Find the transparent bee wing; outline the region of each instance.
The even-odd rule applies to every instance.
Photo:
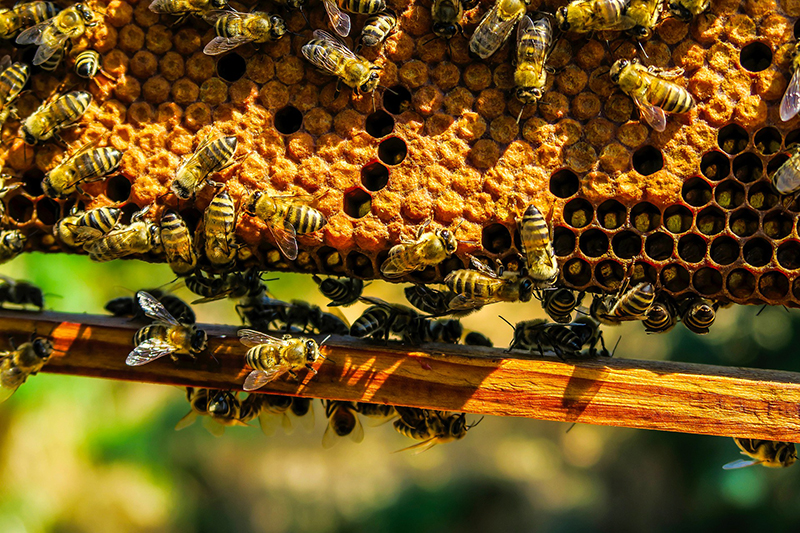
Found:
[[[284,340],[268,335],[262,332],[251,329],[244,329],[240,329],[237,333],[241,342],[246,346],[251,347],[268,344],[283,346],[286,344]]]
[[[488,31],[499,36],[496,40],[493,48],[480,52],[481,59],[486,59],[493,54],[503,45],[519,18],[515,16],[504,18],[501,14],[497,3],[492,8],[481,21],[478,28],[475,33]]]
[[[66,225],[72,233],[72,237],[76,244],[81,244],[96,240],[103,236],[103,233],[99,230],[95,228],[84,226],[78,226],[67,223]]]
[[[172,325],[180,325],[178,321],[174,318],[158,300],[145,291],[139,291],[137,294],[137,298],[140,306],[147,316],[155,320]]]
[[[751,460],[740,459],[735,461],[734,461],[724,465],[722,468],[726,470],[738,469],[753,466],[761,463],[761,461],[751,459]]]
[[[16,391],[18,387],[11,388],[1,387],[0,388],[0,403],[2,403],[9,399]]]
[[[8,69],[11,65],[12,63],[10,55],[6,55],[1,59],[0,60],[0,70],[4,70]]]
[[[457,295],[449,302],[448,307],[451,310],[467,310],[476,309],[488,304],[493,303],[498,300],[488,299],[471,299],[462,294]]]
[[[640,97],[636,96],[633,99],[646,121],[655,131],[662,132],[666,129],[666,115],[662,109],[647,102]]]
[[[328,41],[331,46],[337,49],[340,53],[344,54],[348,58],[353,59],[357,58],[356,54],[352,51],[341,41],[326,31],[317,29],[313,33],[314,38]]]
[[[315,418],[314,414],[313,401],[310,405],[308,413],[302,416],[294,416],[298,421],[301,427],[307,432],[309,432],[313,430],[315,423]]]
[[[66,34],[60,34],[52,36],[52,40],[40,44],[32,62],[34,66],[40,65],[44,63],[54,55],[63,50],[64,47],[68,38]]]
[[[50,26],[50,21],[48,20],[26,29],[19,34],[16,39],[16,43],[21,45],[32,44],[38,45],[42,43],[42,35],[45,29]]]
[[[331,423],[326,426],[326,429],[323,435],[322,444],[323,448],[328,449],[332,448],[338,441],[339,437],[336,433]]]
[[[531,29],[533,28],[533,21],[529,16],[525,15],[520,21],[517,30],[516,41],[517,47],[525,34]]]
[[[173,0],[154,0],[150,3],[149,8],[152,12],[159,13],[176,13],[176,2]]]
[[[797,69],[793,74],[785,93],[782,99],[780,107],[780,116],[782,121],[788,121],[800,111],[800,69]]]
[[[192,410],[182,418],[178,422],[175,427],[175,430],[178,431],[190,426],[195,422],[198,415],[196,411]]]
[[[353,413],[356,422],[353,430],[350,434],[349,437],[353,442],[358,443],[362,442],[364,438],[364,430],[359,418],[357,414]]]
[[[381,272],[388,277],[399,277],[407,273],[415,270],[412,265],[402,259],[403,255],[398,253],[391,254],[382,265],[381,268]]]
[[[140,366],[151,362],[162,357],[171,354],[177,349],[170,344],[159,339],[147,339],[137,346],[128,356],[126,360],[126,365],[131,366]]]
[[[294,227],[286,221],[282,226],[268,225],[277,246],[287,259],[292,260],[296,260],[298,253],[298,247],[296,239],[296,232]]]
[[[338,8],[334,0],[325,0],[323,1],[331,26],[337,34],[343,37],[348,36],[351,29],[351,22],[349,16]]]
[[[253,370],[247,377],[243,386],[244,391],[250,391],[257,390],[286,372],[291,368],[288,364],[281,364],[269,371]]]
[[[470,262],[477,270],[486,275],[493,278],[498,278],[497,274],[492,270],[484,263],[475,257],[470,255]]]
[[[219,55],[235,48],[252,40],[250,37],[239,35],[240,36],[226,37],[217,36],[205,46],[203,51],[207,55]]]
[[[211,417],[205,417],[203,421],[203,425],[212,435],[216,437],[220,437],[224,435],[225,430],[225,426],[219,423]]]
[[[406,451],[414,450],[415,455],[426,451],[438,443],[436,437],[429,438],[430,439],[399,450],[392,453],[398,453]]]
[[[231,18],[242,18],[238,13],[234,11],[224,10],[209,10],[202,13],[202,18],[209,24],[213,26],[217,21],[220,18],[227,15]]]
[[[274,435],[278,427],[281,426],[286,434],[291,434],[293,429],[291,421],[286,413],[274,413],[264,412],[259,415],[259,424],[264,435],[270,437]]]

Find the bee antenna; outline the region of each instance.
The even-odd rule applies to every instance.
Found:
[[[620,341],[621,339],[621,335],[617,340],[610,356],[611,357],[613,357]]]
[[[315,375],[319,374],[318,373],[317,370],[313,368],[313,366],[309,363],[310,364],[306,364],[306,368]]]
[[[425,40],[426,41],[421,42],[421,46],[423,46],[423,47],[429,43],[437,39],[439,37],[434,34],[434,36],[430,38]]]
[[[479,420],[471,424],[467,425],[467,428],[468,430],[479,425],[481,421],[486,417],[482,416]]]
[[[576,425],[577,423],[575,422],[570,425],[570,426],[566,431],[565,433],[569,433]]]
[[[320,346],[324,345],[330,338],[332,335],[329,334],[319,345]]]
[[[524,102],[523,105],[522,105],[519,113],[517,119],[517,124],[519,124],[525,107],[525,106]]]
[[[395,95],[398,95],[398,93],[390,88],[382,85],[378,85],[378,87]]]
[[[510,322],[502,316],[500,315],[498,315],[499,317],[500,318],[510,326],[512,327],[512,329],[516,330],[516,327]]]
[[[304,19],[306,23],[306,25],[310,27],[310,23],[304,11],[301,6],[298,10],[300,11],[301,15]]]
[[[641,42],[642,41],[637,41],[637,43],[645,58],[649,59],[649,57],[646,52]]]

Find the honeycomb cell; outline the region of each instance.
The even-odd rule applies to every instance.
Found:
[[[617,290],[622,283],[626,276],[625,268],[619,263],[615,261],[607,260],[599,263],[595,269],[595,278],[598,283],[608,290]]]
[[[280,134],[288,135],[296,132],[301,128],[303,120],[303,115],[295,106],[287,106],[282,108],[275,113],[274,122],[275,128]]]
[[[557,226],[554,228],[553,239],[553,245],[556,256],[567,256],[573,253],[575,249],[576,239],[575,233],[569,229],[562,226]]]
[[[682,292],[688,288],[690,280],[690,274],[683,266],[675,264],[668,264],[661,271],[661,284],[665,289],[674,293]]]
[[[694,177],[686,181],[682,188],[682,196],[686,203],[695,207],[699,207],[709,202],[713,197],[711,185],[703,179],[698,177]]]
[[[32,201],[24,195],[19,194],[8,200],[8,216],[16,222],[19,223],[25,223],[32,219],[34,211],[34,205]]]
[[[36,217],[38,222],[46,226],[52,226],[58,220],[60,213],[60,207],[57,202],[49,198],[42,198],[36,201]]]
[[[770,127],[764,127],[755,134],[754,139],[755,148],[763,155],[771,155],[777,153],[781,148],[782,139],[780,133],[776,128]]]
[[[715,262],[721,265],[729,265],[738,259],[739,255],[739,245],[736,240],[728,236],[720,236],[712,241],[709,254],[711,259]]]
[[[786,297],[789,291],[789,279],[782,273],[772,271],[761,276],[758,281],[758,287],[759,291],[765,298],[773,300],[780,300]]]
[[[770,182],[761,181],[756,183],[751,186],[748,192],[748,202],[751,207],[760,210],[767,210],[777,205],[779,201],[779,197],[772,186]]]
[[[615,255],[621,259],[630,259],[639,255],[642,250],[642,237],[631,231],[623,231],[616,234],[612,239],[612,248]]]
[[[347,215],[353,218],[362,218],[371,212],[371,204],[372,198],[367,192],[359,187],[355,187],[350,189],[344,193],[343,210]]]
[[[635,151],[632,157],[632,164],[634,169],[642,175],[647,176],[655,173],[662,169],[664,164],[662,152],[655,147],[647,145],[640,148]]]
[[[724,209],[733,209],[743,204],[745,200],[745,194],[744,187],[734,180],[730,179],[720,183],[715,187],[714,194],[716,202]]]
[[[734,269],[728,276],[726,280],[726,288],[729,293],[736,298],[743,299],[751,297],[755,290],[755,278],[752,273],[745,269]]]
[[[389,169],[380,162],[375,161],[366,165],[362,168],[361,175],[362,184],[367,190],[375,192],[381,190],[388,184],[389,176]]]
[[[245,74],[247,65],[245,58],[234,52],[218,58],[216,67],[217,75],[224,80],[232,83],[240,79]]]
[[[43,194],[42,185],[42,181],[44,177],[44,173],[37,166],[25,171],[22,177],[22,189],[30,195],[34,197],[39,196]]]
[[[740,54],[740,63],[742,67],[751,72],[759,72],[767,69],[772,64],[772,51],[769,46],[761,42],[754,42],[742,47]]]
[[[382,110],[379,110],[367,116],[365,123],[365,129],[370,136],[377,138],[382,138],[392,133],[395,123],[394,118],[388,113]]]
[[[665,233],[657,232],[646,237],[645,242],[645,254],[651,259],[655,261],[662,261],[667,259],[673,255],[674,241],[672,237]]]
[[[593,214],[593,207],[587,200],[580,198],[575,198],[567,203],[564,208],[563,213],[564,221],[569,225],[575,228],[582,228],[588,225],[592,222]]]
[[[588,284],[592,279],[591,268],[587,262],[578,258],[573,258],[566,262],[562,270],[562,274],[566,282],[577,287],[582,287]]]
[[[660,226],[661,222],[661,213],[654,205],[648,202],[642,202],[635,205],[630,212],[630,225],[643,233],[651,231]]]
[[[598,208],[597,213],[598,221],[602,227],[611,230],[617,229],[626,221],[627,215],[627,209],[619,202],[613,199],[603,202]]]
[[[791,148],[796,143],[800,142],[800,129],[790,131],[785,137],[785,146],[787,150]]]
[[[729,175],[731,168],[730,160],[726,155],[718,151],[714,150],[704,154],[701,160],[700,167],[701,173],[710,180],[715,181],[723,179]]]
[[[793,226],[792,218],[784,212],[779,211],[766,214],[762,223],[762,229],[765,234],[772,239],[779,240],[788,236],[791,234]]]
[[[723,231],[725,224],[725,214],[718,208],[713,206],[709,206],[698,213],[696,221],[696,227],[703,234],[711,236],[715,235]]]
[[[502,224],[494,223],[483,228],[482,233],[482,238],[481,242],[484,249],[490,252],[500,254],[505,252],[510,249],[512,242],[511,235],[507,227]]]
[[[630,282],[634,284],[647,282],[648,283],[656,284],[658,280],[658,271],[654,266],[648,263],[640,262],[636,262],[630,274]]]
[[[400,164],[405,158],[407,154],[407,150],[406,143],[398,137],[392,137],[382,141],[378,147],[378,157],[384,164],[392,166]]]
[[[789,156],[785,154],[779,154],[775,156],[768,162],[766,172],[768,177],[772,178],[773,174],[787,161],[789,160]]]
[[[744,183],[749,183],[761,178],[763,174],[763,165],[759,157],[750,152],[746,152],[734,158],[732,165],[733,174],[735,178]]]
[[[559,198],[568,198],[577,193],[580,187],[579,177],[572,171],[568,169],[563,169],[558,171],[551,176],[549,184],[550,192]]]
[[[692,280],[692,284],[699,293],[705,296],[712,296],[718,294],[722,289],[722,275],[718,270],[708,267],[704,267],[695,272]]]
[[[735,211],[730,215],[729,226],[733,233],[740,237],[747,237],[754,234],[758,229],[759,219],[757,213],[754,212],[748,209],[740,209]]]
[[[725,152],[732,155],[738,154],[746,148],[749,142],[749,137],[746,130],[737,124],[731,123],[719,130],[718,137],[718,146]]]
[[[131,183],[123,174],[118,174],[106,180],[106,196],[115,203],[121,203],[128,200],[131,192]]]
[[[778,248],[776,256],[779,264],[784,268],[788,270],[795,270],[800,269],[800,242],[796,241],[788,241],[781,244]]]
[[[703,260],[706,250],[706,245],[704,240],[699,236],[695,234],[686,234],[679,239],[677,250],[680,258],[689,263],[697,263]]]
[[[758,237],[754,237],[747,241],[743,248],[743,258],[746,263],[755,267],[761,267],[767,265],[772,259],[773,249],[769,242],[765,239]]]
[[[609,247],[609,241],[607,236],[600,229],[591,229],[581,234],[579,241],[579,249],[588,257],[600,257],[606,254]]]
[[[673,205],[665,210],[664,215],[664,225],[669,232],[676,234],[684,233],[689,230],[692,224],[692,214],[689,209],[681,205]]]
[[[375,274],[375,270],[372,263],[369,258],[365,255],[356,251],[352,251],[347,254],[345,262],[346,270],[354,276],[362,278],[372,278]]]

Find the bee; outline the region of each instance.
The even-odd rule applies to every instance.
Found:
[[[543,319],[534,319],[517,323],[514,327],[514,335],[509,350],[517,349],[531,351],[538,349],[540,355],[545,355],[545,348],[551,348],[559,358],[565,359],[565,356],[576,357],[584,345],[574,331],[564,324],[550,323]]]
[[[127,366],[138,366],[146,364],[166,355],[177,361],[177,355],[189,355],[194,359],[196,354],[206,349],[207,345],[207,335],[205,331],[197,329],[194,324],[182,323],[175,319],[158,300],[145,291],[139,291],[136,295],[140,306],[144,311],[146,315],[157,322],[139,329],[134,335],[133,342],[136,347],[127,357],[126,362]]]
[[[40,312],[44,306],[44,296],[42,290],[32,283],[24,280],[16,280],[4,276],[0,276],[0,304],[9,304],[21,306],[26,306],[28,305],[37,307]]]
[[[287,435],[292,432],[293,428],[291,420],[288,415],[293,403],[293,398],[289,396],[266,394],[251,394],[248,399],[253,398],[259,405],[259,422],[262,432],[265,436],[273,436],[279,424],[283,429]]]
[[[450,413],[443,411],[422,410],[406,408],[397,408],[400,418],[394,422],[394,426],[397,431],[405,436],[422,442],[398,451],[415,450],[415,454],[425,451],[436,445],[462,439],[466,434],[468,430],[477,425],[480,421],[467,425],[465,413]]]
[[[686,113],[695,107],[695,101],[691,94],[684,88],[668,80],[680,76],[683,72],[682,68],[667,71],[654,67],[645,67],[634,60],[619,59],[612,66],[609,73],[612,81],[620,86],[623,91],[630,96],[650,126],[655,130],[661,132],[666,129],[666,120],[665,111],[672,113]]]
[[[184,283],[191,292],[204,297],[192,302],[193,304],[204,303],[225,298],[257,297],[267,290],[261,279],[257,270],[250,270],[246,272],[231,272],[218,277],[209,277],[200,272],[186,278]]]
[[[21,253],[28,238],[18,230],[0,230],[0,264],[6,263],[14,258]]]
[[[284,19],[278,15],[259,11],[248,13],[241,13],[229,11],[208,11],[202,17],[210,24],[214,25],[216,37],[207,44],[203,50],[206,55],[219,55],[249,42],[257,44],[276,41],[289,32]]]
[[[316,275],[311,278],[316,282],[322,294],[331,301],[328,305],[329,307],[340,306],[349,306],[356,302],[361,295],[364,287],[363,281],[356,278],[335,278],[329,277],[322,279]]]
[[[515,25],[525,14],[531,0],[497,0],[492,8],[482,19],[469,41],[469,52],[481,59],[486,59],[495,53],[505,42],[509,37]]]
[[[684,22],[689,22],[693,17],[698,15],[707,10],[711,4],[711,0],[670,0],[667,7],[672,16]]]
[[[539,210],[532,203],[526,210],[518,223],[523,254],[525,260],[528,277],[533,280],[538,288],[550,287],[555,282],[559,275],[559,269],[551,241],[550,230],[546,221]]]
[[[207,178],[211,175],[231,165],[236,151],[238,142],[236,136],[219,137],[201,142],[193,154],[182,162],[176,171],[175,178],[170,187],[173,193],[181,200],[189,200],[195,196],[207,181],[215,186],[219,186]]]
[[[205,239],[205,254],[211,264],[219,269],[227,270],[233,267],[235,263],[238,249],[235,232],[236,222],[236,214],[235,205],[228,192],[222,189],[213,199],[204,212],[204,218],[203,231]]]
[[[43,22],[56,16],[61,9],[52,2],[38,1],[18,4],[12,8],[0,10],[0,39],[10,39],[14,37],[23,29]]]
[[[80,185],[101,180],[119,168],[123,154],[114,147],[105,147],[94,149],[84,147],[48,172],[43,179],[42,188],[46,196],[56,199],[65,199],[77,190],[81,194],[86,195]]]
[[[458,244],[454,233],[446,229],[424,232],[427,223],[418,230],[416,241],[406,241],[391,248],[388,257],[381,267],[381,271],[386,277],[395,278],[417,270],[422,270],[429,266],[437,265],[446,259],[456,251]]]
[[[19,183],[7,184],[8,180],[15,179],[10,174],[0,173],[0,221],[6,220],[5,204],[1,201],[8,193],[21,186],[23,184]],[[2,127],[1,123],[0,127]]]
[[[366,19],[362,29],[361,40],[361,46],[371,47],[379,44],[383,42],[397,26],[397,18],[395,14],[392,10],[387,9]]]
[[[475,309],[491,303],[500,302],[530,301],[533,293],[533,281],[528,277],[512,272],[502,272],[496,273],[474,257],[470,257],[471,262],[478,270],[459,270],[449,273],[444,280],[444,284],[457,295],[448,303],[450,309],[457,310]]]
[[[662,295],[655,300],[652,306],[645,316],[643,323],[646,333],[664,333],[672,329],[678,321],[678,313],[674,303],[666,295]]]
[[[312,365],[321,355],[316,341],[308,338],[294,338],[288,334],[279,339],[251,329],[243,329],[238,331],[241,342],[246,346],[250,347],[246,355],[246,363],[253,369],[246,378],[243,387],[245,391],[251,391],[262,387],[271,381],[286,373],[297,379],[295,371],[305,368],[316,375],[316,371]]]
[[[309,195],[295,196],[270,196],[261,191],[256,191],[250,197],[245,208],[247,213],[262,219],[267,225],[271,232],[276,244],[285,257],[290,260],[296,259],[298,254],[296,235],[311,233],[318,231],[327,224],[327,220],[323,214],[305,204],[315,199]]]
[[[486,336],[478,332],[473,331],[468,333],[464,338],[464,345],[475,346],[494,347],[493,342]]]
[[[74,91],[61,96],[50,103],[45,102],[32,114],[25,119],[22,128],[23,139],[29,146],[55,138],[60,142],[64,142],[58,134],[58,130],[69,127],[83,115],[92,101],[92,97],[90,93],[83,91]]]
[[[553,46],[553,32],[549,18],[545,16],[539,16],[534,22],[527,15],[522,18],[518,27],[516,43],[517,44],[516,63],[514,78],[516,87],[515,94],[517,98],[523,105],[517,120],[519,123],[524,105],[534,104],[541,99],[547,82],[547,72],[545,64]]]
[[[177,317],[181,323],[188,324],[192,324],[196,322],[196,317],[194,312],[188,304],[178,297],[172,294],[167,293],[159,289],[149,289],[145,291],[158,300],[164,307],[170,315]],[[131,321],[146,321],[147,317],[138,300],[135,296],[127,296],[112,299],[103,307],[117,317],[131,317]]]
[[[323,312],[320,307],[301,300],[293,300],[286,308],[282,318],[285,324],[284,331],[290,331],[295,324],[303,326],[298,331],[305,332],[308,327],[311,326],[311,331],[318,334],[328,334],[347,335],[350,330],[349,325],[344,321],[342,317],[329,313]]]
[[[635,25],[627,31],[629,35],[638,40],[648,40],[652,36],[653,30],[658,22],[663,6],[661,0],[629,0],[627,8],[625,12],[626,16],[634,21]]]
[[[191,234],[186,224],[179,214],[172,210],[167,210],[162,214],[160,239],[165,252],[167,261],[170,267],[177,276],[189,275],[197,266],[197,256]]]
[[[555,14],[556,22],[559,28],[563,32],[569,31],[581,33],[587,33],[595,31],[616,30],[629,30],[635,26],[637,22],[626,15],[626,0],[573,0],[566,6],[560,7]]]
[[[191,406],[192,410],[178,422],[175,429],[180,430],[192,425],[198,416],[207,416],[205,426],[214,436],[221,436],[224,432],[226,426],[239,425],[248,425],[242,417],[243,411],[243,404],[238,398],[235,391],[229,391],[187,387],[187,399]]]
[[[348,437],[354,442],[359,443],[363,441],[364,435],[363,427],[357,415],[358,409],[354,402],[336,401],[329,400],[325,402],[326,416],[329,420],[324,434],[322,443],[324,448],[328,449],[335,445],[339,437]]]
[[[112,230],[118,223],[122,213],[121,209],[113,207],[100,207],[83,212],[73,208],[71,214],[58,220],[53,229],[54,236],[65,245],[71,247],[77,247],[98,239]]]
[[[296,397],[292,397],[290,411],[293,416],[299,419],[299,421],[306,431],[313,431],[315,418],[314,414],[313,403],[313,398]]]
[[[97,24],[94,20],[94,13],[88,4],[82,3],[77,3],[63,10],[53,17],[23,31],[16,37],[16,43],[21,45],[32,44],[39,46],[32,62],[34,66],[43,64],[54,55],[59,53],[63,54],[64,50],[70,39],[77,39],[83,35],[87,27],[92,27]]]
[[[779,167],[772,176],[771,180],[776,190],[781,194],[787,195],[792,194],[800,190],[800,145],[795,145],[790,150],[790,158]]]
[[[269,297],[263,293],[252,297],[248,296],[242,298],[236,306],[236,310],[245,325],[249,325],[258,330],[266,330],[275,329],[275,322],[285,321],[286,311],[292,304],[275,299]]]
[[[221,10],[227,7],[227,0],[154,0],[149,4],[149,9],[154,13],[174,15],[182,17],[175,23],[179,23],[185,16],[192,15],[201,15],[210,10]]]
[[[734,438],[735,443],[740,449],[742,454],[751,457],[751,460],[740,459],[727,464],[722,467],[727,470],[735,469],[757,465],[773,468],[783,468],[788,467],[795,463],[797,459],[797,451],[794,443],[742,438]]]
[[[355,404],[357,412],[371,419],[375,420],[377,424],[386,422],[395,417],[398,416],[394,406],[385,404],[359,402]]]
[[[432,26],[432,31],[435,36],[449,40],[459,33],[463,35],[463,29],[461,25],[465,9],[462,0],[434,0],[431,8]]]
[[[353,323],[350,329],[350,335],[359,338],[370,336],[374,338],[382,338],[387,341],[390,334],[403,335],[410,326],[419,318],[419,314],[412,309],[405,306],[389,303],[377,298],[367,297],[361,297],[361,301],[371,304]]]
[[[302,53],[311,64],[328,74],[338,77],[339,81],[353,88],[354,93],[366,93],[374,91],[379,84],[381,67],[375,65],[366,59],[355,54],[333,36],[322,30],[315,30],[311,41],[302,46]],[[326,7],[330,4],[330,0],[325,0]]]
[[[6,400],[26,381],[29,376],[37,374],[48,360],[53,350],[52,344],[48,339],[41,337],[36,337],[18,347],[14,346],[13,339],[11,343],[12,351],[0,352],[0,403]]]
[[[12,64],[9,56],[4,56],[0,62],[0,68],[2,71],[0,74],[0,128],[10,115],[15,112],[12,105],[28,81],[30,74],[30,67],[23,63],[16,62]]]
[[[450,313],[449,306],[449,302],[457,295],[450,291],[442,291],[423,285],[414,284],[405,288],[404,293],[408,302],[417,309],[434,316],[442,316]]]
[[[571,322],[571,315],[577,307],[581,304],[585,293],[582,291],[576,295],[575,291],[563,287],[552,290],[543,290],[541,299],[543,308],[547,314],[554,322],[565,323]]]
[[[74,65],[74,71],[79,77],[87,79],[94,79],[97,75],[98,71],[108,78],[112,79],[114,78],[101,67],[101,56],[96,50],[89,49],[79,53],[75,58]]]
[[[714,305],[709,300],[702,298],[691,298],[681,303],[681,319],[684,325],[691,331],[697,334],[707,334],[711,325],[714,323],[716,316]]]
[[[652,306],[655,299],[655,289],[651,283],[643,282],[625,291],[625,284],[621,288],[620,293],[614,297],[595,297],[590,308],[590,315],[602,324],[611,325],[619,325],[622,321],[643,320]]]
[[[113,230],[99,238],[85,244],[84,249],[89,253],[90,259],[99,262],[109,261],[133,254],[145,254],[161,246],[159,225],[142,219],[148,207],[132,215],[131,224]]]
[[[600,356],[613,357],[613,352],[609,353],[606,348],[602,331],[600,328],[600,323],[596,320],[588,316],[578,316],[569,326],[571,330],[577,337],[580,343],[581,347],[588,347],[588,357],[593,358]],[[599,342],[601,349],[596,349]]]

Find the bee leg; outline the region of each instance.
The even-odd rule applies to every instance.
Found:
[[[288,373],[294,380],[298,380],[299,379],[297,374],[292,370],[289,370]]]
[[[336,100],[338,97],[341,91],[341,79],[338,79],[337,81],[333,99]]]
[[[52,135],[53,139],[55,139],[57,143],[61,146],[66,149],[70,149],[68,145],[60,135],[56,132],[55,131]]]

